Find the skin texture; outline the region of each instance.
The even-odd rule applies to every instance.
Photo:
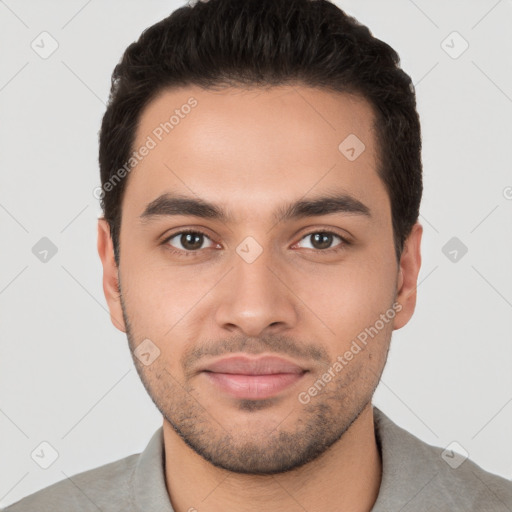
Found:
[[[381,462],[375,439],[371,399],[384,367],[393,330],[403,327],[414,313],[422,228],[417,222],[407,240],[399,265],[395,257],[389,196],[378,174],[372,110],[364,98],[296,85],[271,88],[204,90],[194,86],[166,91],[153,100],[142,113],[134,147],[139,149],[150,135],[157,143],[129,174],[122,207],[120,267],[116,267],[108,225],[101,217],[98,223],[98,250],[104,269],[103,286],[114,326],[126,333],[132,352],[147,338],[160,354],[147,366],[134,356],[135,364],[148,393],[164,417],[166,485],[176,512],[203,511],[309,510],[369,511],[376,499],[381,479]],[[228,354],[279,355],[307,370],[299,381],[270,398],[259,400],[238,399],[217,388],[199,368],[219,356]],[[314,198],[329,193],[348,193],[369,207],[371,216],[343,212],[289,220],[274,220],[274,209],[295,201]],[[163,193],[175,193],[221,205],[231,216],[227,221],[185,215],[162,215],[143,221],[139,218],[148,204]],[[332,365],[349,350],[354,339],[394,306],[394,316],[337,372]],[[198,104],[159,142],[154,130],[193,96]],[[358,158],[351,162],[337,147],[350,134],[355,134],[366,146]],[[236,251],[248,236],[255,240],[262,252],[250,263]],[[331,380],[306,403],[297,397],[307,391],[331,368]],[[165,240],[186,227],[206,234],[187,243],[181,235]],[[315,233],[335,231],[333,238],[315,243]]]

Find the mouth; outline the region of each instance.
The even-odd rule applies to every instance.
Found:
[[[230,356],[216,361],[202,368],[201,372],[215,388],[235,398],[244,399],[260,400],[272,397],[291,387],[302,379],[307,370],[292,362],[276,356],[267,356],[252,358],[245,356]]]

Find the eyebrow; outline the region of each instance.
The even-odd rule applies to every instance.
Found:
[[[351,195],[346,193],[330,194],[307,200],[301,200],[278,207],[273,214],[273,218],[276,222],[292,220],[303,218],[341,213],[352,215],[361,215],[370,218],[371,214],[370,208]],[[222,207],[206,201],[202,199],[166,193],[161,195],[147,205],[140,217],[141,222],[146,223],[157,217],[179,215],[197,217],[216,220],[226,223],[232,222],[232,216]]]

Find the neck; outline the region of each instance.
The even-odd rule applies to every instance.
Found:
[[[212,512],[220,510],[227,512],[254,512],[266,509],[276,509],[284,512],[300,510],[314,511],[337,510],[347,512],[369,512],[377,499],[381,478],[381,460],[375,437],[372,406],[370,402],[339,441],[332,446],[317,459],[294,470],[274,475],[249,475],[230,472],[212,465],[187,446],[165,419],[163,427],[165,452],[166,485],[175,512]]]

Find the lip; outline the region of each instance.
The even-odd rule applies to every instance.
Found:
[[[303,373],[305,370],[298,365],[278,356],[270,356],[250,357],[243,355],[238,355],[221,358],[203,367],[202,370],[211,372],[229,374],[260,375],[265,375],[287,373]]]
[[[201,372],[213,385],[222,391],[236,398],[259,400],[272,397],[282,392],[302,379],[307,370],[294,363],[282,358],[274,356],[265,356],[253,358],[245,356],[231,356],[213,362],[205,366]]]

